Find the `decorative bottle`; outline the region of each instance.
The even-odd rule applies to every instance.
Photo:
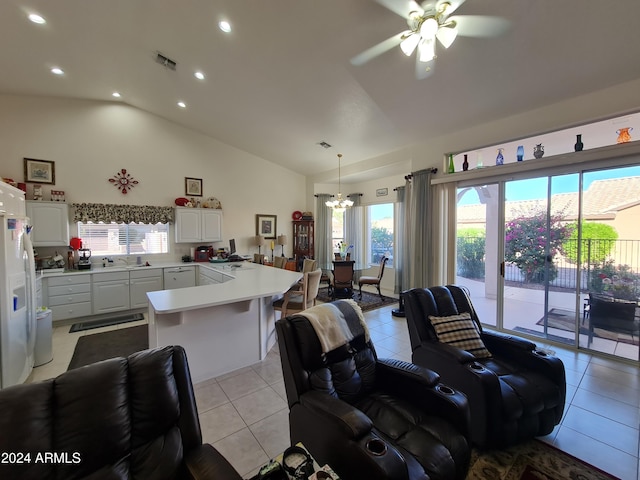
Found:
[[[584,147],[581,137],[582,136],[581,134],[577,134],[576,138],[577,136],[576,142],[574,146],[576,152],[584,150],[583,149],[583,145]]]
[[[523,161],[524,153],[524,147],[521,145],[517,147],[517,160],[518,162]]]
[[[452,154],[450,154],[449,157],[448,173],[455,173],[455,168]]]
[[[463,169],[463,171],[467,171],[469,167],[468,159],[467,158],[467,154],[464,155],[464,160],[462,165]]]
[[[482,150],[479,150],[477,156],[477,161],[476,168],[481,169],[479,168],[483,168],[483,155]]]
[[[496,165],[503,165],[504,163],[503,148],[498,148],[498,153],[496,159]]]

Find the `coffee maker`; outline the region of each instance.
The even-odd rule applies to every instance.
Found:
[[[91,269],[91,263],[90,259],[91,255],[91,250],[87,248],[82,248],[78,250],[79,254],[78,267],[79,270],[84,270]]]

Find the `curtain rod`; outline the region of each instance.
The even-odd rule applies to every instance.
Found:
[[[333,194],[314,194],[314,198],[315,196],[316,198],[320,196],[321,195],[327,195],[331,197],[335,197],[334,196]]]

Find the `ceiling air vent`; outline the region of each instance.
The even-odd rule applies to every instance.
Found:
[[[176,69],[177,63],[174,61],[165,56],[158,52],[156,58],[156,62],[171,70],[175,71]]]
[[[318,145],[326,149],[330,148],[333,146],[324,141],[322,141],[317,143]]]

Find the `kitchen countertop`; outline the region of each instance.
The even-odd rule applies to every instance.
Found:
[[[58,269],[42,269],[37,271],[45,277],[62,276],[72,274],[72,275],[83,274],[102,273],[122,271],[141,270],[157,268],[165,268],[193,266],[200,266],[209,267],[214,265],[206,262],[165,262],[163,263],[152,264],[148,266],[144,265],[141,266],[133,264],[128,266],[119,264],[111,267],[103,267],[97,264],[94,264],[91,269],[83,270],[69,270],[65,269],[61,271]]]
[[[223,283],[151,292],[146,293],[152,307],[156,313],[164,314],[204,308],[213,306],[222,305],[282,294],[302,278],[302,273],[246,262],[216,264],[200,263],[198,264],[234,278]]]

